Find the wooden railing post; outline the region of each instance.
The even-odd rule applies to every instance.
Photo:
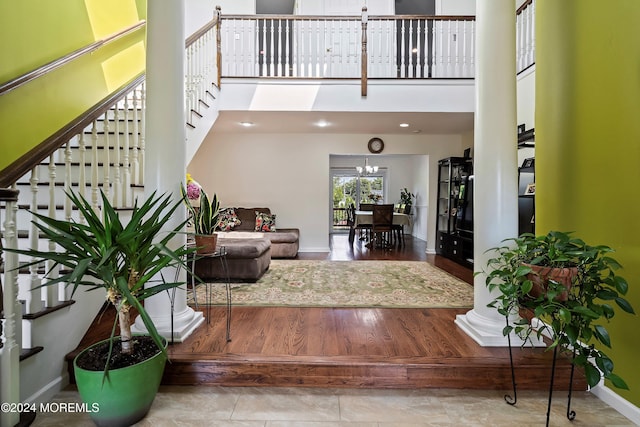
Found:
[[[367,44],[367,35],[368,15],[367,8],[365,5],[362,9],[362,42],[361,65],[361,96],[367,96],[367,77],[368,67]]]

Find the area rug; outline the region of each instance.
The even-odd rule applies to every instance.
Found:
[[[473,286],[426,262],[412,261],[330,261],[308,260],[272,260],[269,269],[262,278],[255,283],[231,283],[232,301],[234,306],[357,307],[436,308],[464,308],[473,306]],[[211,285],[212,293],[212,305],[224,304],[226,300],[224,285],[217,283]],[[197,288],[198,304],[205,304],[207,300],[205,285]]]

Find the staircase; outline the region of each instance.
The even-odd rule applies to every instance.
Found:
[[[98,212],[100,208],[102,191],[125,219],[136,197],[143,195],[146,145],[145,134],[145,77],[143,73],[108,98],[110,103],[94,106],[88,114],[56,133],[55,150],[7,188],[0,189],[0,248],[36,248],[46,251],[56,251],[55,245],[42,238],[32,221],[32,212],[61,219],[82,221],[64,193],[71,190],[84,196]],[[62,284],[41,288],[48,278],[59,274],[51,264],[17,268],[31,260],[3,251],[0,258],[1,277],[0,334],[0,394],[2,402],[46,402],[67,382],[64,356],[77,346],[104,303],[104,296],[99,292],[77,292],[71,300],[71,290]],[[215,19],[187,41],[187,59],[195,61],[185,67],[189,73],[185,78],[187,143],[194,154],[217,116],[217,99],[219,95],[215,49]],[[15,414],[0,414],[0,425],[14,425],[18,422]],[[213,56],[205,61],[206,52],[214,52]]]

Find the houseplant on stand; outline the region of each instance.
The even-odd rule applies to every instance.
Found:
[[[195,243],[197,249],[197,253],[206,254],[215,252],[217,243],[217,235],[215,232],[220,224],[220,219],[219,202],[215,193],[211,199],[209,197],[202,187],[193,180],[189,181],[190,177],[188,174],[187,179],[187,188],[181,186],[182,195],[189,212],[190,219],[193,223]],[[197,193],[197,200],[191,197]],[[198,186],[197,190],[193,187]]]
[[[183,284],[164,280],[162,270],[168,267],[187,269],[186,258],[193,250],[181,245],[175,250],[168,247],[174,236],[182,231],[186,221],[167,231],[165,227],[182,201],[172,202],[171,195],[158,196],[154,193],[142,204],[135,203],[129,223],[124,224],[106,196],[102,193],[102,215],[97,214],[85,198],[70,191],[67,195],[84,220],[80,222],[59,220],[34,213],[34,222],[44,236],[54,242],[61,251],[55,252],[16,249],[12,251],[35,258],[29,266],[49,260],[61,266],[60,276],[48,278],[43,287],[62,283],[73,285],[73,294],[82,286],[88,290],[103,289],[109,302],[115,307],[117,313],[109,339],[93,345],[79,354],[74,361],[75,376],[81,398],[91,410],[90,415],[96,424],[102,426],[128,426],[143,418],[149,410],[159,386],[167,356],[166,341],[158,332],[142,303],[146,298]],[[136,309],[150,335],[131,335],[130,309]],[[146,284],[158,281],[157,285],[145,288]],[[116,326],[120,328],[120,336],[116,336]]]
[[[628,290],[628,282],[615,272],[622,267],[610,255],[614,250],[605,245],[592,246],[566,232],[552,231],[545,235],[537,236],[526,233],[516,238],[504,240],[504,246],[489,249],[493,254],[487,263],[486,284],[490,291],[499,291],[489,306],[497,309],[508,321],[503,333],[506,337],[513,332],[517,333],[526,344],[535,332],[538,338],[546,335],[551,341],[550,348],[555,351],[571,349],[573,365],[583,367],[589,387],[596,386],[604,378],[610,381],[615,387],[627,389],[627,384],[613,372],[614,363],[599,347],[611,347],[611,340],[603,322],[608,322],[615,314],[614,305],[625,312],[634,314],[633,308],[624,297]],[[534,327],[529,320],[534,316],[544,322]]]
[[[406,188],[402,188],[401,191],[400,204],[405,206],[405,210],[404,213],[406,214],[410,214],[412,209],[413,200],[416,196],[412,193]]]

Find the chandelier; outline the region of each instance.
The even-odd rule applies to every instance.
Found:
[[[364,167],[360,166],[356,166],[357,173],[361,176],[365,176],[370,174],[375,173],[378,171],[378,166],[370,166],[368,163],[368,158],[365,158],[365,163]]]

